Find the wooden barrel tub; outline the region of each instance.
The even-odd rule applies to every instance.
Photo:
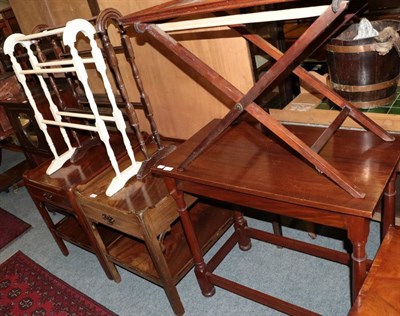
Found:
[[[372,108],[384,106],[393,102],[396,97],[396,92],[400,70],[400,56],[394,46],[386,55],[380,55],[375,50],[376,41],[373,37],[357,40],[352,40],[357,34],[358,24],[353,24],[343,32],[336,38],[330,40],[326,46],[328,70],[329,72],[330,83],[335,91],[358,108]],[[371,21],[373,26],[378,32],[382,31],[385,27],[391,27],[398,32],[400,31],[400,21],[389,20]]]

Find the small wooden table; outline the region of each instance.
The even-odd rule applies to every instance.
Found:
[[[109,269],[107,263],[103,261],[99,250],[90,230],[87,226],[85,218],[78,206],[73,191],[77,185],[87,182],[110,166],[105,147],[101,143],[99,145],[88,150],[82,158],[74,163],[68,162],[61,168],[51,175],[47,175],[46,171],[51,162],[51,159],[33,169],[27,171],[24,175],[24,181],[29,193],[62,253],[66,256],[69,252],[64,240],[72,243],[96,254],[107,276],[113,280],[113,275]],[[124,154],[124,147],[121,138],[118,134],[112,134],[110,141],[114,146],[118,158]],[[107,244],[113,242],[117,236],[110,229],[103,229],[102,233]],[[57,212],[66,216],[57,222],[53,221],[48,212]],[[134,147],[138,146],[137,142]]]
[[[243,250],[249,249],[251,245],[250,238],[254,238],[344,264],[352,266],[352,299],[356,297],[366,276],[368,263],[365,247],[369,233],[369,224],[378,203],[384,198],[384,232],[394,220],[395,179],[400,155],[400,138],[396,137],[393,143],[385,142],[367,131],[338,130],[319,154],[329,163],[335,167],[366,193],[365,198],[354,198],[311,165],[271,133],[265,135],[255,128],[244,122],[230,128],[183,171],[178,170],[179,165],[218,122],[213,121],[153,168],[153,172],[164,177],[171,195],[175,198],[195,262],[195,270],[203,295],[210,296],[214,294],[216,285],[253,300],[289,314],[311,313],[310,311],[233,282],[215,274],[215,269],[237,242]],[[200,251],[197,238],[183,197],[183,192],[207,197],[315,223],[344,229],[354,248],[351,255],[272,234],[248,227],[241,213],[235,212],[235,232],[221,249],[209,262],[205,263]],[[294,126],[285,126],[293,133],[307,144],[312,144],[321,132],[318,127]]]
[[[114,170],[109,168],[85,184],[78,186],[75,192],[79,206],[86,218],[99,247],[102,251],[103,261],[107,263],[108,270],[112,271],[114,280],[119,281],[120,277],[114,263],[163,287],[173,310],[176,315],[184,315],[184,309],[175,286],[193,266],[193,259],[180,222],[174,199],[169,195],[162,178],[150,175],[140,181],[135,178],[130,180],[125,187],[111,197],[106,196],[105,192],[110,181],[114,176]],[[205,253],[223,234],[231,225],[233,221],[231,212],[218,206],[196,202],[194,197],[186,196],[185,200],[190,205],[194,204],[190,210],[190,215],[195,227],[198,238],[201,253]],[[101,227],[111,229],[118,234],[118,238],[112,243],[107,244],[99,232]],[[129,159],[125,159],[120,162],[123,169],[129,164]]]

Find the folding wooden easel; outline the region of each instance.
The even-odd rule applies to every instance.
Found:
[[[363,198],[365,194],[338,170],[321,157],[318,153],[342,124],[348,116],[386,142],[395,139],[352,105],[299,66],[302,61],[329,38],[367,4],[363,1],[355,0],[351,1],[339,0],[333,0],[332,5],[311,6],[303,7],[305,3],[298,0],[235,0],[231,1],[213,0],[200,0],[194,1],[176,0],[123,17],[121,20],[124,25],[134,25],[137,32],[145,32],[150,35],[176,56],[187,66],[193,69],[203,78],[207,80],[236,104],[222,120],[180,165],[180,170],[184,170],[198,156],[229,126],[245,111],[250,114],[313,165],[319,172],[324,174],[343,189],[356,198]],[[206,28],[216,26],[228,26],[237,30],[247,39],[264,51],[277,61],[245,95],[193,54],[173,39],[167,32]],[[306,80],[320,92],[336,104],[342,109],[337,117],[311,147],[307,145],[261,108],[253,101],[264,91],[269,91],[292,72]],[[303,34],[284,54],[257,35],[250,32],[245,28],[244,24],[305,18],[317,17],[313,23]],[[222,12],[227,10],[258,5],[266,5],[284,3],[298,6],[296,8],[202,19],[154,24],[156,22],[174,18],[183,18],[197,13]]]

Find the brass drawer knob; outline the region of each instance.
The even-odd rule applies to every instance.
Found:
[[[103,221],[104,219],[109,225],[113,225],[115,221],[113,217],[109,215],[105,214],[102,214]]]
[[[43,193],[43,195],[44,199],[48,200],[52,200],[53,197],[51,193],[47,192]]]

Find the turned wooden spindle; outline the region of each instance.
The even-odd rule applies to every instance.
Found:
[[[138,118],[133,104],[129,101],[129,97],[119,68],[119,64],[116,56],[114,48],[110,41],[108,34],[107,27],[110,22],[116,23],[120,30],[118,19],[121,15],[117,10],[109,9],[101,12],[97,18],[96,25],[97,32],[98,32],[102,42],[105,57],[110,68],[121,95],[124,101],[129,122],[135,132],[141,148],[147,160],[149,157],[141,131]]]

